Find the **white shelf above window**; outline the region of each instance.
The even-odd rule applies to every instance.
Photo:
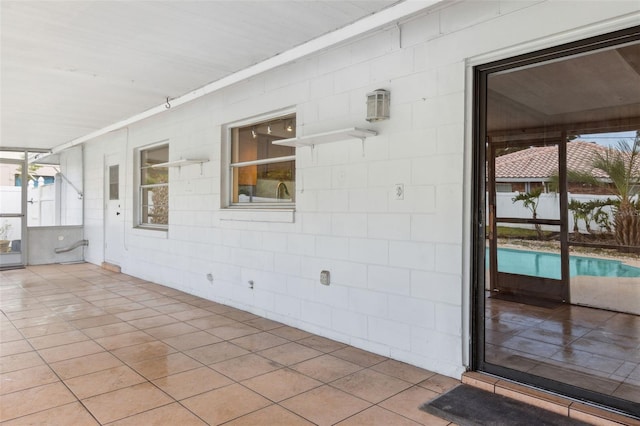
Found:
[[[327,132],[292,138],[275,141],[272,144],[277,145],[295,147],[302,147],[335,142],[351,139],[359,139],[363,141],[368,137],[377,136],[377,131],[353,127],[350,128]]]
[[[178,160],[170,161],[168,162],[151,165],[152,168],[169,167],[180,167],[193,164],[201,164],[210,161],[207,159],[180,159]]]

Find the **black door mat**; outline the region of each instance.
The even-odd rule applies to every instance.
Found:
[[[588,425],[586,423],[496,394],[467,385],[460,385],[445,394],[421,406],[420,409],[426,412],[456,423],[461,426],[503,426],[530,425],[541,426],[545,425],[554,426]]]

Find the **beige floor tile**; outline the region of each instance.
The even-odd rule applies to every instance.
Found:
[[[75,330],[75,328],[68,323],[64,322],[56,322],[56,323],[40,325],[21,329],[22,334],[27,338],[30,338],[48,335],[52,334],[56,334]]]
[[[52,363],[64,360],[94,354],[103,351],[103,348],[93,341],[84,341],[66,345],[44,349],[38,351],[42,358],[48,363]]]
[[[93,396],[109,392],[126,387],[145,382],[147,380],[128,367],[124,365],[88,374],[65,380],[65,383],[79,399],[84,399]]]
[[[374,365],[378,364],[384,361],[388,360],[388,358],[375,354],[353,347],[349,346],[338,350],[331,353],[332,355],[345,360],[364,367],[370,367]]]
[[[116,317],[124,321],[128,321],[142,318],[151,317],[159,315],[159,312],[151,308],[143,308],[141,309],[132,310],[115,314]],[[115,309],[118,307],[113,307],[111,308]],[[126,306],[125,304],[120,306]]]
[[[175,299],[168,297],[158,295],[158,297],[154,297],[154,298],[139,302],[145,306],[153,308],[153,307],[165,305],[175,303]]]
[[[155,338],[142,331],[138,330],[94,339],[99,344],[107,350],[113,350],[129,346],[155,341]]]
[[[34,351],[0,357],[0,373],[3,373],[27,368],[45,364],[38,354]]]
[[[205,423],[192,413],[177,403],[173,403],[138,414],[137,414],[109,424],[109,426],[158,426],[169,425],[192,426],[207,426]]]
[[[123,363],[109,352],[104,351],[86,356],[62,361],[50,364],[51,367],[63,380],[115,367],[123,365]]]
[[[27,328],[44,325],[64,322],[64,319],[54,313],[53,315],[31,318],[19,320],[13,320],[12,322],[15,327],[19,329]]]
[[[197,368],[202,367],[201,363],[182,353],[175,353],[167,355],[130,364],[135,370],[149,380],[152,380],[185,371],[191,370]]]
[[[132,302],[127,304],[121,305],[112,306],[103,308],[105,312],[115,315],[128,313],[130,312],[137,311],[141,310],[145,308],[145,306],[135,302]],[[124,321],[128,321],[128,319],[123,319]],[[156,312],[155,315],[159,315]],[[153,314],[148,315],[152,316]],[[144,317],[145,315],[141,316]]]
[[[149,328],[153,328],[162,326],[178,322],[178,320],[168,315],[158,315],[156,316],[149,317],[128,321],[128,325],[129,324],[139,329],[143,330]]]
[[[223,315],[233,319],[237,321],[243,322],[259,318],[258,316],[249,312],[234,308],[231,308],[223,313]]]
[[[261,332],[259,333],[253,334],[235,339],[231,340],[231,342],[252,352],[258,351],[281,345],[290,342],[283,338],[267,332]]]
[[[13,321],[18,320],[22,320],[32,318],[37,318],[49,316],[53,313],[50,309],[45,307],[45,308],[32,309],[13,312],[6,312],[6,317]]]
[[[419,383],[435,375],[436,373],[414,366],[401,362],[389,359],[391,360],[384,361],[379,364],[374,365],[371,369],[400,379],[413,384]]]
[[[316,350],[293,342],[282,345],[268,349],[259,352],[260,355],[270,359],[280,364],[287,365],[291,365],[299,363],[306,360],[320,356],[322,352]]]
[[[155,307],[154,309],[158,312],[166,314],[171,314],[185,311],[195,308],[187,303],[178,302],[176,303],[168,304]]]
[[[365,369],[352,374],[332,382],[331,385],[348,393],[370,402],[377,403],[386,399],[412,386],[412,384],[396,378],[369,369]]]
[[[168,314],[171,316],[181,321],[186,321],[204,317],[210,316],[211,312],[203,309],[197,308],[192,307],[191,309],[179,312]]]
[[[11,341],[23,339],[23,335],[16,328],[12,326],[10,328],[3,325],[0,329],[0,343],[9,342]],[[28,327],[28,330],[34,327]],[[60,324],[67,324],[65,323],[57,323]],[[42,327],[41,325],[36,327]]]
[[[243,416],[225,424],[225,426],[264,426],[268,425],[289,426],[312,426],[312,423],[293,413],[277,405],[272,405],[265,408]]]
[[[107,314],[107,312],[100,308],[94,307],[88,304],[85,306],[84,304],[77,306],[66,306],[60,307],[60,311],[58,312],[58,316],[66,321],[72,322],[73,321],[94,317],[103,316]]]
[[[63,405],[57,407],[42,411],[22,417],[3,423],[3,426],[31,426],[35,425],[42,426],[97,426],[98,424],[88,411],[78,402],[74,402],[69,404]]]
[[[319,351],[327,353],[331,352],[347,347],[347,345],[319,336],[313,336],[299,340],[296,342],[309,347],[310,347]]]
[[[242,381],[283,367],[282,365],[270,360],[255,354],[248,354],[210,365],[208,366],[236,381]]]
[[[314,335],[312,334],[296,328],[287,326],[281,326],[281,327],[269,330],[269,332],[278,336],[282,337],[291,341],[296,341],[308,338]]]
[[[373,406],[337,424],[336,426],[405,426],[419,425],[419,423],[377,406]]]
[[[136,385],[86,399],[82,402],[85,406],[96,418],[102,424],[109,423],[171,403],[173,400],[163,392],[149,382]]]
[[[92,302],[106,300],[116,298],[120,298],[121,296],[106,290],[87,290],[83,291],[77,291],[76,295],[87,301]]]
[[[234,384],[229,386],[218,389],[183,400],[182,404],[206,422],[210,424],[219,424],[236,418],[265,407],[271,404],[268,400],[254,392],[238,384]]]
[[[76,399],[70,391],[60,382],[48,384],[11,393],[4,395],[0,399],[0,422],[23,416],[76,401]]]
[[[201,367],[195,369],[167,376],[153,381],[153,383],[175,399],[180,400],[225,386],[232,385],[233,381],[219,373],[207,367]]]
[[[37,337],[30,338],[29,341],[33,347],[37,350],[78,342],[89,340],[87,336],[80,331],[69,331],[64,333],[53,334]]]
[[[438,396],[439,394],[430,390],[422,388],[418,386],[414,386],[378,404],[381,407],[411,419],[422,424],[438,426],[444,426],[449,424],[448,421],[432,415],[420,410],[419,407],[426,402]]]
[[[98,307],[104,308],[105,307],[114,306],[131,303],[131,300],[126,298],[127,297],[120,296],[113,294],[108,294],[106,298],[104,294],[101,298],[94,297],[90,300],[92,304]],[[85,296],[83,299],[89,301]]]
[[[197,332],[185,334],[164,339],[162,341],[178,350],[183,351],[215,343],[221,342],[221,339],[203,331],[197,331]]]
[[[113,351],[114,355],[125,362],[130,364],[139,362],[154,358],[166,356],[177,351],[176,350],[163,342],[155,341],[144,343],[125,347]]]
[[[198,331],[197,328],[182,322],[178,322],[176,323],[170,324],[158,327],[151,328],[145,329],[145,332],[161,340],[167,338]]]
[[[260,317],[252,320],[246,321],[245,324],[259,329],[265,331],[267,331],[283,327],[284,324],[265,318]]]
[[[75,327],[79,329],[91,328],[96,327],[118,323],[122,322],[122,320],[111,314],[104,315],[98,316],[71,321],[71,324]]]
[[[197,348],[185,352],[185,354],[199,361],[204,364],[212,364],[244,355],[250,352],[228,342],[221,342]]]
[[[322,385],[323,383],[313,379],[293,370],[284,368],[286,369],[281,369],[243,381],[242,384],[272,401],[278,402],[292,397]]]
[[[291,366],[291,368],[313,378],[327,383],[361,370],[363,367],[335,357],[326,353],[325,355],[320,356]]]
[[[418,385],[438,393],[444,393],[452,389],[461,383],[460,381],[449,377],[438,374],[435,374],[429,378],[419,383]]]
[[[329,386],[325,385],[294,397],[284,401],[280,405],[301,416],[310,421],[319,425],[332,425],[365,409],[372,405],[365,401]]]
[[[208,329],[206,331],[224,340],[229,340],[248,335],[258,333],[262,330],[240,323],[236,322],[225,325]]]
[[[0,357],[2,357],[22,353],[29,352],[33,350],[33,348],[29,342],[23,338],[19,340],[15,340],[7,342],[3,342],[0,348]]]
[[[112,324],[84,329],[81,331],[88,336],[94,339],[132,332],[138,330],[130,324],[123,322]]]
[[[189,324],[202,330],[206,330],[227,325],[234,324],[237,322],[235,320],[216,314],[210,314],[210,315],[206,317],[185,321]]]
[[[0,395],[18,391],[59,381],[59,380],[55,373],[46,365],[41,365],[20,370],[4,373],[0,375]]]

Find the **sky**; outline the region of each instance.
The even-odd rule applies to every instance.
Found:
[[[632,143],[636,133],[635,131],[627,131],[629,132],[606,133],[594,134],[580,135],[579,139],[586,141],[595,142],[600,145],[607,146],[615,146],[622,139],[626,140],[627,142]]]

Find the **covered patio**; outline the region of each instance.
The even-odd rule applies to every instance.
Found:
[[[419,406],[458,385],[459,381],[331,340],[243,311],[123,274],[111,272],[87,263],[67,265],[50,265],[0,272],[0,296],[2,315],[0,319],[0,423],[9,425],[34,424],[96,425],[101,424],[134,425],[167,424],[199,425],[212,424],[244,425],[253,424],[303,425],[322,424],[449,425],[448,421],[419,410]]]

